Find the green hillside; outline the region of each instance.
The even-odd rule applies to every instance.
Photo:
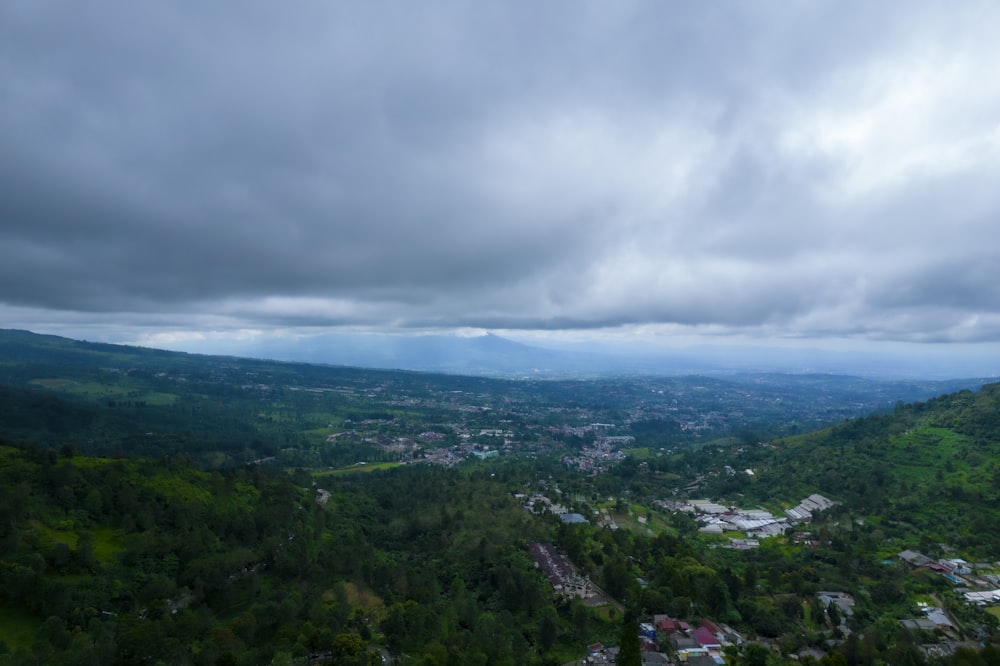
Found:
[[[817,491],[842,500],[841,511],[878,519],[893,535],[961,546],[977,556],[986,557],[1000,555],[1000,385],[992,384],[975,393],[965,391],[936,398],[924,403],[898,406],[893,413],[854,420],[821,432],[775,441],[775,447],[753,462],[762,468],[757,481],[746,490],[761,502]]]
[[[371,444],[387,437],[406,438],[432,431],[446,436],[442,443],[455,444],[460,431],[496,431],[502,423],[521,440],[550,439],[579,444],[585,438],[554,433],[550,428],[586,426],[596,422],[610,424],[614,435],[634,437],[637,448],[670,449],[728,436],[770,438],[809,431],[850,418],[888,409],[897,401],[915,401],[962,388],[978,388],[983,380],[889,382],[827,375],[740,375],[727,378],[680,377],[518,381],[316,365],[177,353],[129,346],[91,343],[21,331],[0,330],[0,436],[53,448],[70,445],[83,454],[108,456],[137,455],[156,457],[183,454],[203,469],[240,465],[267,458],[284,467],[339,467],[358,462],[396,462],[400,456]]]
[[[726,624],[727,644],[712,656],[729,664],[781,665],[819,659],[823,666],[997,664],[998,606],[972,604],[965,594],[1000,587],[1000,384],[956,392],[859,416],[836,403],[873,390],[878,404],[899,387],[831,377],[758,378],[763,388],[706,378],[625,379],[584,382],[519,382],[191,356],[0,331],[0,664],[306,664],[549,665],[581,660],[594,642],[628,647],[621,663],[634,663],[637,623],[668,615],[682,622]],[[733,517],[696,516],[691,499],[735,515],[737,507],[772,516],[778,528],[759,539]],[[806,519],[786,520],[784,511],[817,493],[834,503]],[[541,551],[565,557],[577,578],[548,579]],[[663,634],[647,643],[677,663],[688,658]],[[933,606],[949,624],[929,625],[922,613]],[[836,425],[803,434],[805,422],[833,421]],[[852,603],[839,611],[826,601],[831,593]],[[581,598],[561,593],[580,585],[592,595]]]
[[[175,460],[101,459],[9,446],[0,447],[0,663],[90,664],[183,663],[289,663],[315,655],[347,664],[378,662],[378,647],[396,653],[441,650],[457,655],[492,655],[492,663],[538,663],[544,653],[560,646],[552,593],[526,556],[526,541],[545,537],[549,528],[523,511],[491,481],[428,467],[324,479],[329,494],[322,504],[308,474],[294,478],[256,468],[227,472],[201,472]],[[581,628],[598,631],[605,621],[593,615]],[[555,622],[544,636],[539,622]]]

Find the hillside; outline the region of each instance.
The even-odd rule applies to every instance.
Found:
[[[968,652],[966,646],[990,643],[1000,623],[992,609],[969,604],[964,594],[1000,581],[1000,384],[904,403],[891,398],[935,385],[878,383],[848,377],[763,375],[586,381],[515,381],[195,356],[3,332],[0,354],[0,664],[248,664],[374,663],[390,658],[401,664],[557,664],[579,659],[594,642],[629,647],[640,622],[665,617],[694,626],[726,626],[726,643],[712,655],[730,664],[788,664],[806,654],[828,666],[943,663],[992,665],[996,651]],[[829,508],[789,521],[783,512],[813,494],[829,498]],[[775,530],[759,537],[735,516],[740,507],[759,517],[773,511]],[[680,660],[675,634],[655,633],[645,647]],[[915,621],[925,607],[940,608],[950,625],[936,627]],[[540,551],[573,570],[544,575]],[[973,563],[968,574],[943,574],[958,561]],[[850,599],[850,614],[829,607],[830,599]]]
[[[102,455],[137,454],[151,456],[184,454],[206,469],[270,458],[285,466],[387,461],[384,451],[371,443],[385,437],[411,439],[423,432],[437,432],[452,444],[462,431],[496,430],[500,422],[517,424],[517,438],[536,442],[550,426],[575,427],[595,422],[612,424],[615,435],[636,437],[644,446],[673,447],[739,434],[763,438],[802,432],[891,407],[897,401],[915,401],[962,388],[978,388],[982,380],[884,382],[837,375],[742,374],[725,379],[704,377],[643,377],[590,380],[508,380],[194,355],[134,347],[89,343],[19,331],[0,331],[0,435],[49,447],[72,446],[81,452]],[[482,341],[486,345],[508,347],[501,341]],[[330,437],[341,437],[336,447],[330,446]]]
[[[915,536],[933,543],[949,543],[968,549],[972,555],[987,557],[1000,555],[1000,384],[991,384],[976,393],[964,391],[935,398],[927,402],[899,406],[893,413],[860,419],[814,434],[778,442],[759,485],[770,493],[786,491],[791,480],[801,488],[811,487],[837,495],[854,511],[874,516],[892,533]]]
[[[522,541],[546,532],[490,483],[427,467],[384,477],[376,485],[349,478],[324,481],[327,491],[317,493],[308,474],[293,479],[256,468],[220,474],[195,471],[179,461],[109,460],[0,445],[0,664],[289,663],[311,655],[345,664],[379,663],[378,645],[393,653],[439,649],[471,656],[499,651],[507,663],[533,663],[557,641],[555,635],[542,641],[539,620],[554,621],[551,596],[523,553]]]

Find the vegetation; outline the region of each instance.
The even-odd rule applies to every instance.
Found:
[[[309,475],[291,477],[259,467],[202,473],[180,460],[94,459],[31,448],[4,447],[0,452],[3,555],[0,586],[5,614],[20,620],[3,624],[8,659],[16,663],[268,663],[274,659],[336,654],[339,663],[368,663],[368,654],[381,644],[391,654],[460,654],[465,663],[536,663],[544,653],[573,648],[562,636],[552,592],[526,555],[528,540],[545,538],[548,527],[525,512],[487,476],[425,466],[322,479],[331,497],[320,507]],[[38,626],[33,642],[26,639],[25,623],[30,620]],[[585,626],[600,631],[601,622],[595,615]]]
[[[141,455],[155,458],[183,454],[203,469],[245,464],[271,457],[282,467],[343,467],[359,462],[393,462],[408,459],[408,451],[385,446],[391,440],[412,439],[425,450],[458,444],[467,433],[472,443],[488,448],[497,438],[476,433],[495,431],[513,432],[521,448],[548,448],[549,444],[580,449],[595,435],[578,429],[596,422],[613,425],[605,434],[634,438],[634,448],[647,450],[646,456],[730,436],[753,442],[831,425],[850,417],[888,409],[896,402],[925,399],[953,390],[978,387],[982,381],[926,382],[880,382],[849,377],[742,375],[729,378],[675,377],[577,381],[519,381],[374,370],[183,354],[116,345],[88,343],[0,329],[0,436],[53,448],[70,445],[83,454],[104,456]]]
[[[726,648],[727,662],[779,666],[811,648],[824,665],[996,664],[997,611],[967,604],[956,581],[898,557],[908,549],[933,559],[966,558],[983,578],[1000,572],[1000,441],[1000,384],[959,391],[849,419],[832,403],[854,384],[829,380],[756,378],[767,389],[750,395],[744,385],[697,378],[531,383],[208,358],[83,343],[6,332],[0,353],[0,574],[0,664],[377,664],[560,664],[581,658],[588,644],[618,645],[620,663],[638,663],[637,627],[655,614],[728,625],[746,640]],[[748,550],[731,549],[729,535],[702,534],[693,515],[677,508],[694,497],[780,513],[815,492],[837,503]],[[535,543],[553,544],[600,592],[587,600],[558,594],[532,557]],[[942,608],[954,626],[910,630],[899,621],[920,616],[919,603]],[[851,597],[850,611],[819,600],[830,589]],[[567,524],[557,516],[562,509],[584,515],[588,522]],[[827,419],[837,425],[808,433],[802,424]],[[773,397],[787,392],[797,397],[775,412]]]

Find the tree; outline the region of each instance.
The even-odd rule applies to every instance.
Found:
[[[744,647],[740,662],[741,666],[766,666],[768,657],[770,651],[765,647],[758,643],[749,643]]]
[[[388,610],[381,624],[380,630],[384,633],[388,650],[394,657],[402,655],[409,640],[409,633],[407,625],[408,606],[415,603],[411,601],[405,605],[399,602],[392,605]]]
[[[364,654],[365,650],[365,645],[363,640],[359,634],[352,632],[339,634],[334,638],[332,648],[334,663],[341,664],[354,664],[358,662],[360,656]]]
[[[620,634],[620,649],[616,663],[622,666],[641,666],[642,661],[639,637],[639,629],[638,622],[634,620],[628,620],[622,626]]]
[[[538,624],[538,639],[541,653],[547,653],[558,638],[558,616],[554,607],[550,605],[544,607],[541,613],[541,618]]]
[[[827,607],[827,613],[834,628],[836,628],[840,623],[841,617],[839,608],[834,602],[830,602]]]
[[[76,545],[75,555],[79,563],[87,570],[91,570],[95,567],[96,563],[94,556],[94,538],[92,533],[88,532],[83,532],[79,534]]]
[[[914,642],[912,634],[906,630],[900,629],[897,633],[895,642],[885,655],[886,661],[896,666],[921,666],[926,663],[926,659],[923,654]]]

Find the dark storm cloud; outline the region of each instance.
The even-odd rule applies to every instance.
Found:
[[[0,299],[10,317],[29,322],[113,318],[119,325],[236,328],[296,326],[473,327],[547,330],[649,325],[796,337],[839,335],[902,340],[997,339],[1000,308],[997,235],[1000,91],[990,84],[991,28],[999,13],[989,5],[795,3],[724,6],[657,3],[401,3],[201,4],[10,2],[0,9]]]

